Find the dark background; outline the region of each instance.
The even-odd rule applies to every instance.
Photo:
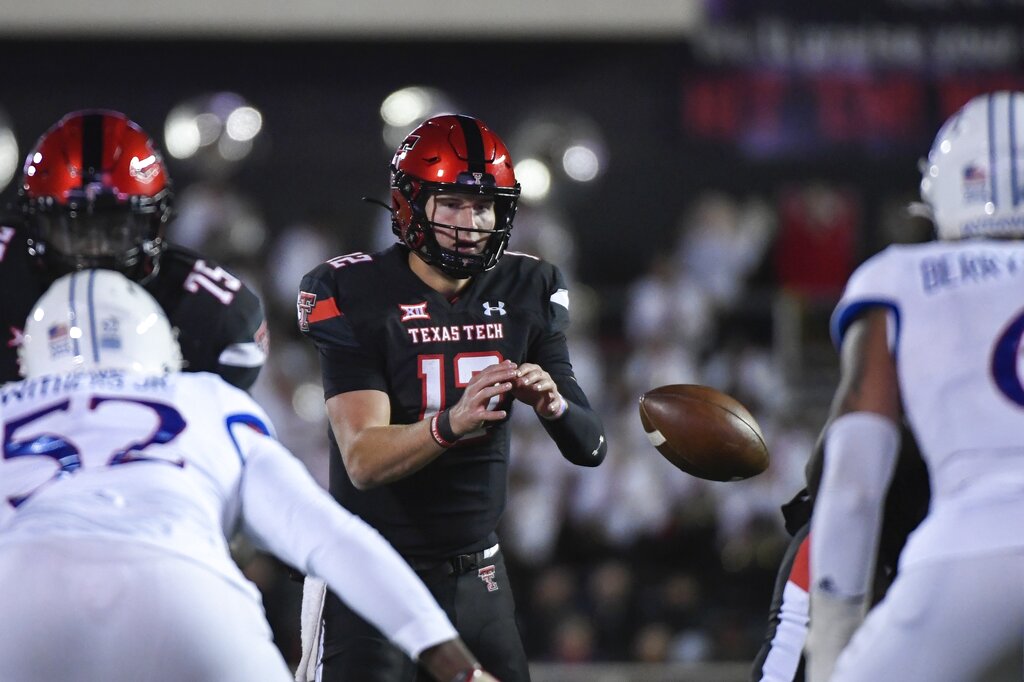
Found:
[[[256,198],[271,230],[308,215],[341,214],[346,220],[337,228],[358,241],[362,223],[377,218],[359,196],[386,197],[386,167],[391,152],[381,143],[379,104],[391,90],[424,82],[448,92],[464,111],[482,118],[508,139],[525,117],[549,109],[581,110],[598,124],[610,152],[607,172],[588,185],[556,188],[555,199],[578,239],[580,279],[611,295],[646,266],[654,246],[674,239],[679,214],[702,189],[713,188],[741,195],[755,193],[771,197],[781,186],[814,178],[855,185],[862,196],[866,250],[874,246],[873,219],[880,203],[891,193],[915,189],[918,176],[915,160],[925,153],[940,122],[971,95],[995,87],[1024,87],[1020,61],[942,72],[881,64],[851,69],[843,65],[767,65],[750,58],[712,59],[694,42],[513,42],[235,41],[6,39],[0,45],[4,76],[0,105],[9,111],[23,154],[41,132],[69,110],[96,106],[123,110],[160,141],[165,113],[178,102],[206,91],[229,90],[241,93],[264,113],[265,129],[252,156],[232,180],[243,193]],[[195,178],[188,167],[167,159],[179,188]],[[759,23],[722,24],[756,37]],[[803,30],[803,18],[788,20],[791,32]],[[15,188],[8,186],[0,199],[12,200]],[[833,15],[851,12],[840,4]],[[919,26],[923,36],[936,30]]]

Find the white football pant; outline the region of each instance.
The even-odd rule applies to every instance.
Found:
[[[145,545],[76,538],[53,538],[29,543],[0,544],[0,648],[0,680],[7,682],[35,682],[42,680],[89,682],[141,682],[145,681],[236,682],[290,681],[292,677],[274,643],[261,605],[253,596],[193,561]]]
[[[836,682],[898,680],[902,682],[953,682],[1021,680],[1024,661],[1024,552],[994,552],[919,563],[903,568],[882,602],[872,610],[839,659],[832,679]]]

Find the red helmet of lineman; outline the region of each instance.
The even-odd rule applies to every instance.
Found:
[[[54,276],[85,268],[99,268],[117,270],[137,281],[144,279],[155,270],[158,258],[164,247],[164,227],[171,215],[171,184],[163,160],[152,139],[136,124],[119,112],[90,110],[70,113],[44,133],[26,159],[19,193],[20,205],[27,219],[30,252],[41,259]]]
[[[408,135],[397,150],[390,165],[392,198],[392,229],[401,241],[427,262],[453,277],[466,278],[493,268],[501,257],[508,242],[520,191],[509,152],[500,138],[478,119],[463,115],[442,115],[427,120]],[[458,231],[468,229],[434,222],[427,214],[426,205],[429,198],[438,195],[463,195],[493,199],[496,218],[493,229],[473,230],[487,234],[483,247],[476,253],[460,252],[440,246],[435,234],[437,226]]]

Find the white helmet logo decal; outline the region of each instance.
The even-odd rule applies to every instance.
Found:
[[[160,168],[155,155],[151,155],[143,159],[134,156],[130,161],[129,166],[129,175],[142,183],[147,184],[153,181],[160,172]]]

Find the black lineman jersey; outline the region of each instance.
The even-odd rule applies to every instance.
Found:
[[[371,389],[389,394],[392,424],[411,424],[457,403],[474,372],[504,360],[536,363],[551,375],[566,399],[589,406],[572,373],[564,332],[569,322],[567,288],[559,271],[552,265],[531,256],[507,251],[494,269],[477,276],[453,303],[427,285],[410,270],[406,247],[397,245],[376,254],[353,253],[329,260],[303,277],[298,298],[299,327],[319,346],[326,399],[343,392]],[[338,501],[378,529],[405,557],[435,559],[484,549],[496,541],[495,528],[505,505],[510,434],[507,418],[465,438],[420,470],[398,481],[360,492],[351,484],[332,433],[330,440],[330,490]],[[493,409],[511,410],[514,399],[506,394]]]
[[[204,371],[216,373],[239,388],[248,389],[254,382],[266,357],[268,338],[261,305],[257,296],[237,278],[215,264],[179,247],[169,246],[161,256],[159,269],[144,286],[163,308],[172,326],[177,328],[186,371]],[[19,379],[17,351],[25,321],[32,307],[52,282],[36,260],[28,253],[23,228],[0,225],[0,366],[0,384]]]

